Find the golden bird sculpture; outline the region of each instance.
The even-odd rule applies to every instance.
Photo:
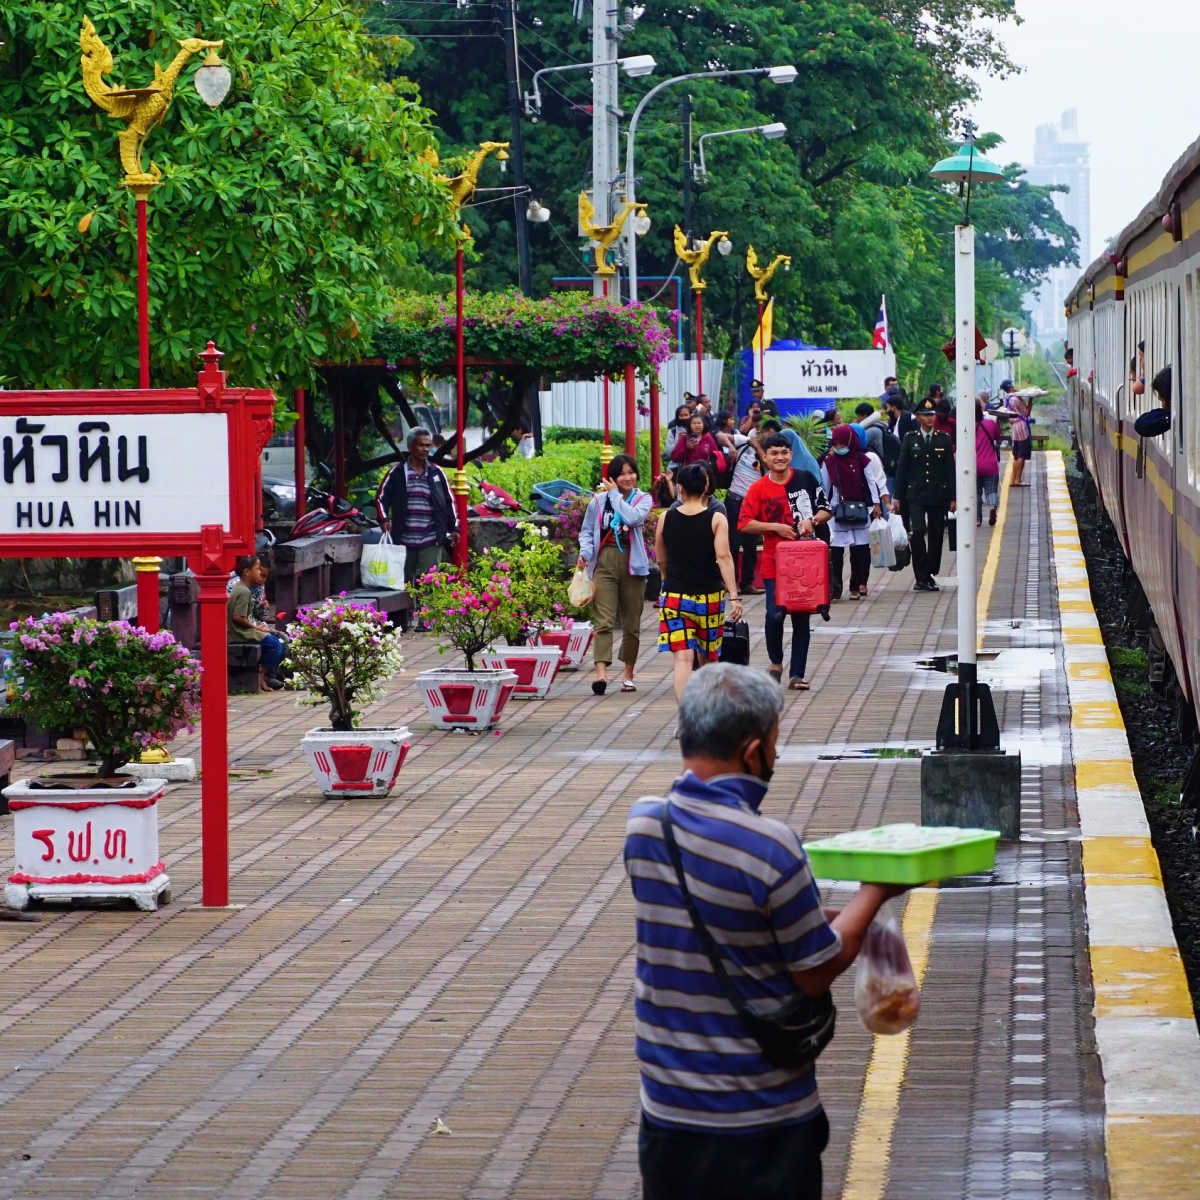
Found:
[[[483,163],[489,154],[495,152],[498,160],[503,161],[509,157],[507,152],[510,142],[485,141],[479,144],[479,148],[470,155],[464,168],[458,175],[451,177],[441,177],[447,185],[456,208],[460,209],[469,203],[477,187],[477,177]]]
[[[121,162],[125,173],[123,184],[144,197],[161,180],[161,171],[152,161],[147,172],[141,164],[142,148],[149,133],[162,122],[170,105],[176,80],[189,59],[199,51],[223,47],[223,41],[213,41],[192,37],[179,41],[180,50],[165,70],[156,62],[153,84],[139,88],[123,88],[111,86],[103,79],[115,69],[113,55],[98,34],[92,22],[85,15],[80,32],[81,68],[85,91],[95,104],[115,118],[126,122],[126,129],[118,135]]]
[[[756,300],[765,305],[767,299],[766,288],[778,267],[783,264],[790,268],[791,255],[778,254],[767,267],[759,267],[757,255],[752,244],[747,249],[746,264],[748,272],[755,281],[754,288]]]
[[[694,291],[703,291],[708,284],[700,278],[700,273],[706,264],[715,242],[728,237],[728,231],[713,231],[704,243],[695,249],[689,248],[686,236],[677,224],[674,230],[674,244],[677,257],[688,265],[690,282]]]
[[[579,195],[578,208],[579,224],[590,240],[595,258],[595,275],[610,276],[616,274],[616,268],[607,261],[607,254],[620,235],[625,222],[633,213],[645,215],[646,203],[626,202],[615,218],[607,225],[595,225],[596,210],[586,191],[581,191]]]

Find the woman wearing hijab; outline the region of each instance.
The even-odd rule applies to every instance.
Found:
[[[729,620],[739,620],[742,616],[729,540],[729,524],[725,513],[708,506],[708,473],[699,463],[680,467],[676,478],[679,502],[664,513],[655,531],[656,558],[664,581],[660,602],[659,650],[672,652],[674,689],[677,701],[695,665],[718,661],[726,617],[727,599]]]
[[[594,695],[604,695],[607,688],[607,668],[611,664],[615,627],[619,616],[623,632],[620,655],[624,668],[621,692],[636,692],[634,672],[640,645],[640,624],[645,595],[645,581],[650,569],[642,532],[652,505],[651,494],[637,490],[638,471],[635,459],[620,453],[610,461],[606,473],[585,512],[580,529],[578,567],[586,570],[594,585],[593,606],[595,679],[591,685]]]
[[[848,546],[850,551],[850,572],[849,595],[855,599],[867,596],[870,567],[869,525],[872,519],[880,517],[889,500],[884,468],[876,455],[863,451],[855,430],[849,425],[838,425],[831,432],[831,447],[822,464],[822,479],[832,508],[830,562],[831,598],[836,599],[842,595],[844,552]]]
[[[1032,408],[1032,401],[1011,391],[1006,398],[1006,413],[1010,420],[1010,437],[1012,449],[1013,468],[1011,482],[1012,487],[1026,487],[1030,485],[1023,482],[1023,472],[1027,461],[1031,458],[1032,444],[1030,419]]]

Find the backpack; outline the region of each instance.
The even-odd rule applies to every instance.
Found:
[[[729,487],[732,479],[733,470],[736,459],[718,449],[709,457],[709,463],[713,476],[713,490]]]
[[[887,429],[881,429],[882,451],[881,457],[885,475],[889,477],[894,477],[899,461],[901,445],[900,441],[894,433]]]

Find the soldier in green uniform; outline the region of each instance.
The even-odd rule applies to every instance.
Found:
[[[943,537],[947,510],[955,512],[954,446],[949,435],[934,428],[937,415],[934,400],[927,396],[915,408],[920,428],[907,433],[903,439],[896,471],[893,510],[903,515],[911,536],[912,562],[915,579],[913,591],[939,591],[933,577],[940,570]]]

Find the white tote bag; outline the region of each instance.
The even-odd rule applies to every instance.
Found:
[[[883,568],[894,566],[896,562],[896,558],[891,528],[888,521],[880,517],[872,521],[868,533],[872,567]]]
[[[363,545],[360,561],[360,577],[362,586],[395,590],[405,590],[404,574],[406,547],[393,543],[389,533],[384,533],[379,543]]]
[[[887,520],[892,536],[893,547],[897,548],[908,545],[908,537],[902,517],[896,513],[892,513]]]

